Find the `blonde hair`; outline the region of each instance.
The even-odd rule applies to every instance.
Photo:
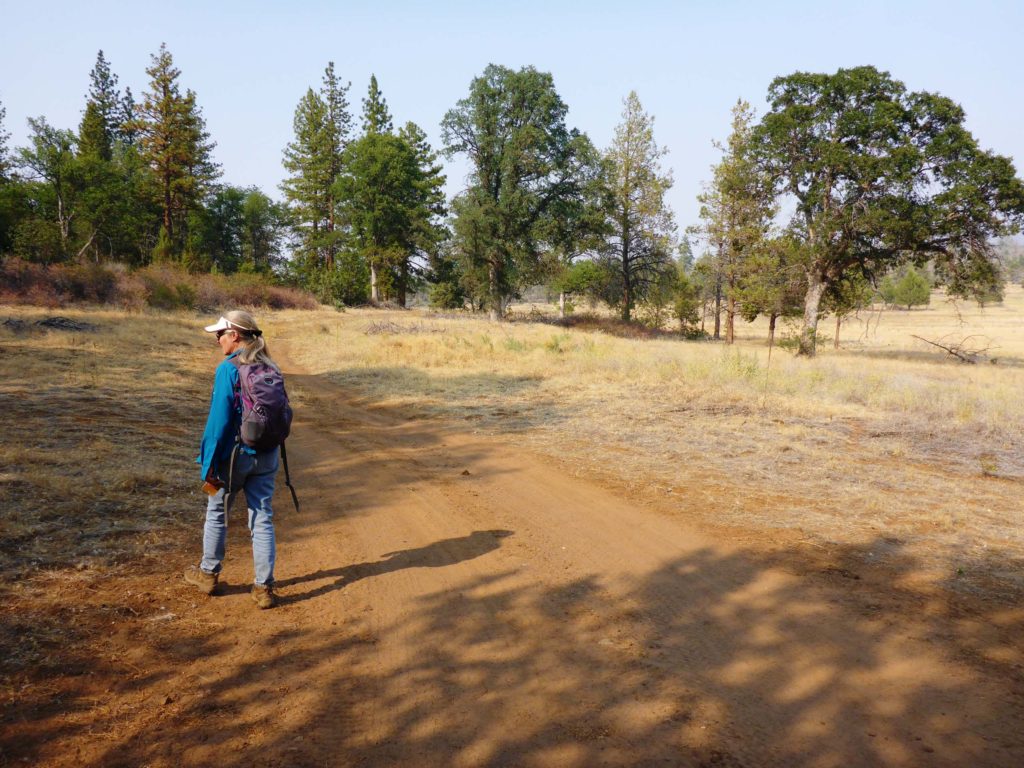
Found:
[[[267,345],[253,315],[243,310],[234,310],[227,312],[224,316],[239,332],[239,337],[243,346],[238,355],[238,361],[243,364],[263,363],[279,369],[270,356]]]

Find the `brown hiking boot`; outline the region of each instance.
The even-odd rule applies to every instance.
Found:
[[[252,597],[258,608],[263,609],[268,609],[277,605],[278,601],[272,585],[262,585],[254,584],[251,593]]]
[[[197,566],[193,565],[186,568],[184,572],[184,578],[186,582],[195,586],[202,592],[207,595],[213,595],[217,588],[218,582],[218,574],[208,573],[202,570]]]

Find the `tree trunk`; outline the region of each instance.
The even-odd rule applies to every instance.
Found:
[[[93,229],[87,241],[78,252],[76,259],[80,259],[93,243],[95,239],[96,235],[96,231]],[[97,264],[99,262],[98,255],[96,259]]]
[[[769,334],[768,345],[771,346],[774,344],[774,340],[775,330],[776,326],[777,314],[771,312],[769,320]]]
[[[701,323],[701,331],[702,337],[705,333],[706,320],[707,310],[707,302],[706,298],[702,300]]]
[[[370,276],[371,302],[375,304],[380,303],[380,291],[376,265],[372,260],[370,263]]]
[[[171,213],[172,202],[171,193],[171,180],[169,172],[165,171],[163,181],[163,222],[165,230],[167,234],[168,243],[173,251],[173,225]]]
[[[622,254],[623,297],[622,320],[626,323],[630,322],[633,298],[633,292],[631,280],[630,225],[628,213],[620,210],[619,227],[619,232],[621,240]]]
[[[840,340],[839,342],[841,324],[842,320],[841,315],[837,313],[836,318],[836,325],[834,341],[834,349],[838,350],[840,347]]]
[[[736,308],[735,300],[731,294],[727,297],[726,310],[726,340],[727,344],[734,344],[734,327]]]
[[[799,341],[798,355],[803,356],[814,357],[816,350],[816,334],[820,302],[826,287],[823,277],[816,273],[808,273],[808,288],[805,296],[804,319]]]
[[[408,261],[403,261],[400,268],[399,274],[399,278],[397,287],[396,300],[400,307],[405,308],[407,300],[408,266]]]
[[[721,279],[719,278],[716,282],[715,299],[715,318],[713,339],[720,340],[721,336],[721,315],[722,293]]]
[[[489,278],[490,298],[489,319],[492,321],[502,321],[504,313],[504,301],[501,293],[499,279],[498,266],[492,262],[489,268]]]
[[[622,320],[627,323],[631,321],[631,312],[633,299],[633,295],[628,264],[624,256],[623,267],[623,303],[621,315]]]
[[[566,316],[566,293],[564,292],[560,292],[559,299],[559,317],[564,320]]]

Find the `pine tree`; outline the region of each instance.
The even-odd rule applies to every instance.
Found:
[[[400,306],[405,306],[407,293],[412,278],[424,274],[428,265],[435,262],[439,255],[441,246],[449,236],[449,231],[443,220],[447,213],[444,185],[446,180],[438,153],[433,150],[423,130],[410,120],[399,132],[399,137],[413,149],[417,171],[415,183],[415,204],[411,213],[411,226],[405,237],[407,258],[402,261],[397,281],[397,299]]]
[[[704,237],[716,256],[716,271],[719,277],[726,308],[726,342],[733,343],[735,333],[735,317],[742,312],[739,302],[745,277],[754,260],[758,260],[758,276],[769,281],[768,264],[762,256],[768,253],[766,239],[776,211],[771,181],[762,173],[754,157],[751,146],[753,111],[746,102],[739,100],[733,109],[732,130],[726,144],[722,146],[723,158],[714,168],[713,180],[700,198],[702,223],[696,230]]]
[[[118,138],[125,144],[134,146],[139,135],[134,122],[136,110],[136,106],[134,97],[130,88],[126,86],[125,91],[119,103],[117,117],[119,122],[118,127]]]
[[[442,187],[444,180],[434,154],[420,129],[410,122],[400,134],[369,132],[350,145],[345,154],[345,169],[336,186],[343,218],[349,228],[349,243],[370,268],[370,297],[373,302],[394,298],[403,307],[411,276],[422,268],[444,237],[444,228],[436,221],[444,212]]]
[[[371,75],[368,91],[368,96],[362,101],[363,107],[363,129],[366,134],[374,133],[379,134],[392,132],[392,122],[384,95],[379,89],[375,75]]]
[[[199,205],[211,184],[220,173],[212,158],[212,150],[216,145],[210,141],[194,92],[188,90],[183,96],[177,83],[180,73],[164,43],[158,53],[152,56],[151,66],[145,70],[151,79],[149,91],[145,92],[142,104],[138,106],[131,128],[137,131],[143,156],[156,176],[159,191],[158,200],[162,213],[162,226],[172,249],[180,249],[184,246],[187,215]]]
[[[285,148],[282,163],[289,175],[280,186],[292,211],[304,271],[308,273],[320,269],[334,269],[341,233],[336,231],[337,202],[334,187],[342,168],[344,150],[348,143],[351,122],[346,95],[349,86],[341,84],[331,61],[326,68],[320,93],[309,88],[297,106],[293,120],[294,139]]]
[[[328,224],[332,199],[329,192],[333,182],[331,162],[325,139],[327,132],[327,107],[320,95],[310,87],[296,108],[293,120],[294,140],[287,145],[284,151],[283,166],[291,175],[282,182],[281,188],[295,220],[301,259],[312,269],[334,266],[322,247],[321,234]]]
[[[252,188],[246,191],[242,209],[241,249],[242,253],[242,270],[268,274],[280,263],[282,236],[284,225],[284,214],[279,205],[258,189]]]
[[[340,79],[335,73],[333,62],[328,62],[323,79],[322,94],[326,109],[326,126],[327,130],[325,150],[328,154],[328,160],[330,176],[327,192],[328,214],[325,243],[328,262],[332,264],[336,256],[340,239],[336,223],[337,200],[334,191],[334,183],[342,172],[343,154],[348,144],[351,130],[351,116],[348,110],[347,92],[351,84],[342,85]]]
[[[908,310],[915,306],[924,306],[930,304],[931,287],[927,279],[911,266],[902,278],[895,283],[892,296],[894,305],[905,306]]]
[[[11,172],[11,164],[8,153],[8,142],[10,138],[10,133],[4,130],[4,121],[6,117],[6,109],[0,101],[0,183],[9,180]]]
[[[616,129],[612,144],[604,156],[610,171],[609,188],[611,203],[607,221],[613,233],[608,243],[607,251],[620,279],[620,297],[618,302],[623,320],[628,322],[636,303],[671,265],[671,243],[676,229],[673,214],[663,198],[672,184],[671,174],[661,171],[660,160],[668,151],[657,146],[653,133],[653,118],[644,112],[636,92],[631,92],[624,100],[623,120]]]
[[[119,137],[122,120],[121,109],[121,97],[117,89],[118,77],[111,72],[109,64],[100,49],[94,67],[90,74],[90,84],[85,110],[79,131],[79,152],[83,155],[92,155],[104,161],[112,160],[114,143]]]

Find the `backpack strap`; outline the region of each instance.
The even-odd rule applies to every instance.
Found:
[[[295,490],[290,480],[285,443],[283,441],[280,446],[280,450],[281,458],[285,474],[285,479],[286,485],[289,489],[292,497],[296,512],[299,512],[299,504]]]
[[[225,505],[225,528],[227,525],[232,505],[238,489],[234,489],[233,478],[236,461],[241,443],[236,439],[231,455],[229,465],[227,490],[224,501]]]

